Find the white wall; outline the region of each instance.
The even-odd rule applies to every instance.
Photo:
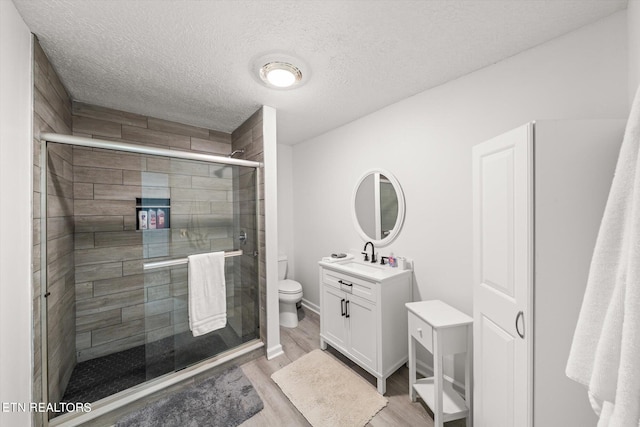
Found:
[[[0,206],[0,403],[12,402],[27,403],[31,401],[31,268],[32,226],[31,197],[32,155],[31,118],[32,114],[31,57],[31,34],[11,1],[0,0]],[[0,413],[0,426],[30,425],[30,413]]]
[[[293,148],[288,145],[278,144],[277,149],[278,168],[277,175],[278,181],[277,185],[278,191],[278,228],[279,232],[278,241],[278,246],[279,254],[285,254],[290,258],[288,273],[290,277],[295,277],[294,252],[293,225],[293,172],[292,168],[293,158]]]
[[[629,58],[629,98],[630,104],[635,94],[637,89],[640,85],[640,0],[629,0],[627,12],[628,20],[628,36]]]
[[[295,247],[295,279],[302,283],[305,299],[318,304],[317,260],[333,252],[363,247],[364,242],[353,228],[350,205],[353,186],[364,171],[374,167],[387,169],[397,177],[404,189],[406,200],[406,219],[404,228],[392,246],[379,249],[384,255],[393,250],[395,255],[415,259],[414,300],[441,299],[467,313],[472,314],[472,231],[471,146],[531,120],[547,118],[621,118],[627,116],[627,13],[623,11],[608,18],[481,70],[407,99],[318,137],[293,146],[294,243]]]

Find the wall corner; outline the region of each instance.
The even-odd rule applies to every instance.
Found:
[[[266,291],[266,312],[267,342],[268,356],[274,357],[279,354],[280,342],[279,317],[278,284],[278,216],[277,145],[277,132],[276,109],[269,106],[263,106],[263,135],[264,157],[264,191],[265,225],[265,239]]]

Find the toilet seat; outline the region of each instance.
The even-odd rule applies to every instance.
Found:
[[[279,293],[286,294],[294,294],[302,292],[302,287],[300,283],[296,281],[288,279],[284,279],[279,281]]]

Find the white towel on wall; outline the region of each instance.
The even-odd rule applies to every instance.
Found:
[[[189,325],[194,337],[225,327],[227,322],[226,303],[226,287],[224,269],[224,252],[216,252],[188,256],[188,291]]]
[[[600,418],[597,427],[638,427],[640,423],[640,88],[636,94],[627,125],[614,177],[594,251],[587,286],[566,369],[567,376],[587,387],[592,406]]]

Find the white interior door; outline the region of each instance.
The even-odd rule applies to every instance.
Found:
[[[532,124],[515,129],[473,148],[474,237],[474,420],[476,427],[520,427],[531,426],[531,352],[532,332],[530,303],[532,284],[532,144]]]

